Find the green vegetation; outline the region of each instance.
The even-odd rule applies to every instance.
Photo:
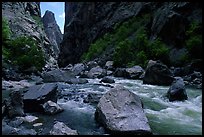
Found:
[[[5,20],[2,20],[2,29],[3,41],[2,52],[5,60],[10,60],[13,65],[17,65],[21,68],[19,69],[27,69],[31,67],[35,67],[37,70],[41,70],[42,68],[45,64],[44,56],[43,55],[42,50],[38,49],[36,41],[32,39],[32,37],[25,36],[21,36],[15,39],[11,40],[10,37],[10,29],[7,22]]]
[[[200,27],[198,23],[199,22],[193,21],[190,25],[189,29],[186,32],[186,34],[188,38],[186,41],[186,47],[189,52],[191,57],[194,58],[201,58],[202,44],[202,34],[199,34],[199,31]]]
[[[123,67],[127,66],[130,67],[134,65],[140,65],[144,67],[146,64],[148,59],[160,59],[165,56],[165,55],[168,51],[168,48],[166,47],[164,43],[162,43],[160,39],[157,39],[151,42],[148,38],[147,32],[145,26],[149,21],[150,20],[150,16],[151,15],[147,14],[140,17],[134,17],[120,24],[115,24],[113,33],[107,33],[102,37],[100,38],[90,45],[90,47],[87,53],[84,53],[81,59],[84,60],[88,61],[93,59],[99,56],[105,52],[110,46],[114,46],[115,50],[113,56],[114,65],[118,67]]]
[[[123,41],[122,44],[119,44],[113,56],[114,64],[116,66],[123,66],[124,64],[130,67],[134,65],[140,65],[144,67],[149,59],[157,60],[158,59],[162,59],[168,52],[168,48],[164,45],[166,44],[162,43],[160,39],[157,39],[153,41],[149,41],[147,37],[147,33],[144,27],[140,27],[137,32],[136,31],[135,38],[132,42],[127,40]]]
[[[8,21],[4,18],[2,18],[2,39],[3,45],[4,47],[7,43],[9,41],[11,32],[9,26],[8,25]]]

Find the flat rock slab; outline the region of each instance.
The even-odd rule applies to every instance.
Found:
[[[35,112],[43,111],[42,105],[49,100],[54,101],[52,102],[57,102],[57,84],[55,83],[45,83],[47,84],[36,85],[28,88],[28,91],[25,93],[24,94],[23,100],[24,104],[24,111],[27,112]]]
[[[133,93],[121,86],[117,86],[116,88],[112,89],[105,94],[101,97],[96,109],[95,117],[97,121],[103,125],[111,134],[136,134],[134,135],[143,134],[151,134],[151,130],[149,125],[146,116],[142,107],[142,103],[140,99],[137,95]]]

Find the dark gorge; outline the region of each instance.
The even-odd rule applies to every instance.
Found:
[[[202,15],[202,4],[198,2],[65,2],[64,34],[63,35],[57,22],[58,17],[54,11],[48,10],[42,15],[41,2],[2,2],[2,135],[126,135],[202,135]]]

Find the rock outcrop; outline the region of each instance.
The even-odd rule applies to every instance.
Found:
[[[57,57],[58,57],[59,51],[59,47],[62,40],[63,36],[59,27],[57,24],[56,20],[55,19],[54,13],[50,11],[47,10],[42,18],[42,21],[44,26],[45,32],[49,40],[53,47],[54,52],[56,56]]]
[[[115,134],[136,134],[134,135],[143,134],[151,134],[151,130],[146,117],[144,111],[142,107],[142,103],[140,99],[137,95],[133,93],[121,86],[117,86],[116,88],[112,89],[103,95],[100,99],[96,109],[95,116],[96,120],[102,124],[110,133]]]
[[[11,30],[11,38],[15,38],[23,35],[30,36],[37,41],[38,46],[43,52],[44,53],[47,64],[50,67],[56,67],[57,65],[57,61],[56,61],[52,45],[51,44],[44,31],[44,30],[41,18],[40,6],[39,2],[2,2],[2,17],[9,21],[8,22],[9,26]]]

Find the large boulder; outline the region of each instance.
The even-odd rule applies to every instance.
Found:
[[[27,112],[43,112],[43,108],[42,105],[46,102],[50,100],[54,102],[57,102],[57,84],[53,83],[47,83],[45,84],[44,84],[32,86],[28,88],[26,93],[24,93],[23,101],[24,103],[24,111]]]
[[[186,91],[184,82],[182,78],[180,77],[175,77],[175,79],[169,89],[167,93],[167,97],[169,98],[169,101],[174,101],[178,100],[179,101],[186,100],[188,99]]]
[[[71,71],[67,71],[59,69],[54,69],[56,70],[52,70],[47,72],[43,72],[42,74],[43,82],[64,82],[71,78],[75,78],[75,76]]]
[[[77,131],[75,130],[73,130],[67,126],[62,122],[57,121],[54,125],[52,130],[50,131],[50,135],[78,135]]]
[[[139,79],[142,74],[143,74],[144,70],[141,66],[134,66],[130,68],[126,68],[126,70],[127,78],[134,79]]]
[[[106,75],[106,71],[99,66],[93,68],[87,73],[89,74],[87,74],[89,78],[101,78],[105,76]]]
[[[146,116],[142,107],[142,103],[140,99],[137,95],[121,86],[117,86],[106,93],[101,97],[96,109],[95,116],[96,120],[102,124],[110,133],[115,134],[151,134],[151,130],[149,124],[148,125],[148,120]]]
[[[174,80],[173,75],[166,65],[162,64],[163,63],[150,61],[149,62],[147,66],[145,74],[143,78],[143,84],[161,85],[171,85],[171,84],[173,81]]]

